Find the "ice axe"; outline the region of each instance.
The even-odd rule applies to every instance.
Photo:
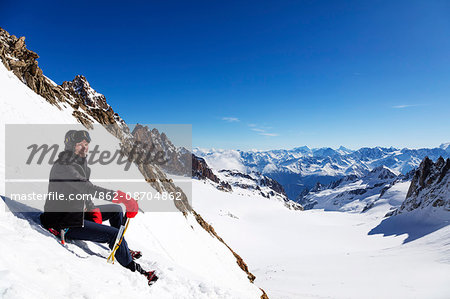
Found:
[[[115,241],[111,254],[108,256],[107,261],[109,263],[110,263],[114,264],[115,258],[115,253],[121,244],[122,241],[125,233],[128,227],[130,219],[125,215],[125,217],[124,217]],[[140,196],[136,197],[139,198],[139,197]]]
[[[122,241],[125,233],[128,227],[130,219],[125,216],[121,225],[114,244],[113,249],[111,253],[107,259],[107,262],[110,263],[114,264],[115,258],[114,256]]]

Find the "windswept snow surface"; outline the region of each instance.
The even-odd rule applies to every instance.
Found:
[[[7,213],[5,204],[15,204],[1,198],[0,205],[0,297],[5,298],[203,298],[259,298],[262,293],[257,286],[249,282],[247,274],[238,267],[235,257],[229,249],[203,229],[191,215],[184,217],[180,212],[154,212],[140,213],[130,221],[130,226],[126,234],[126,239],[131,249],[143,251],[143,256],[140,260],[145,270],[155,269],[160,277],[157,283],[149,287],[144,276],[130,271],[117,264],[111,265],[105,262],[110,250],[103,244],[80,241],[68,244],[68,249],[62,247],[56,239],[39,225],[39,212],[27,213]],[[0,165],[0,195],[4,196],[5,188],[5,140],[4,125],[11,123],[22,123],[34,124],[38,123],[71,124],[76,123],[70,106],[61,110],[51,105],[26,86],[0,62],[0,140],[1,144]],[[123,172],[123,178],[136,177],[138,170],[133,164],[128,173]],[[148,185],[146,190],[122,189],[127,192],[143,191],[148,192],[156,192]],[[124,171],[122,166],[110,170],[116,173]],[[92,166],[93,181],[98,170]],[[115,182],[117,189],[122,188],[120,183]],[[99,183],[100,186],[109,187],[113,186]]]
[[[214,226],[216,230],[244,259],[248,264],[251,272],[257,276],[255,283],[263,288],[270,298],[449,298],[450,292],[450,225],[441,225],[425,224],[413,217],[395,218],[396,222],[389,224],[391,220],[382,218],[393,205],[398,206],[404,198],[407,190],[405,183],[399,184],[390,190],[379,200],[374,208],[362,214],[319,210],[295,211],[287,209],[279,202],[248,194],[237,194],[218,191],[206,181],[195,181],[193,188],[194,207]],[[429,228],[426,233],[409,242],[408,236],[413,234],[415,229],[424,226]]]

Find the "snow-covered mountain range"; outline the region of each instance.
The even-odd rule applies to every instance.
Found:
[[[396,184],[403,183],[409,184],[412,175],[398,175],[385,166],[378,166],[365,175],[359,177],[355,175],[350,175],[333,182],[326,186],[322,186],[319,182],[299,201],[306,209],[317,208],[319,209],[358,212],[363,212],[374,206],[374,204],[385,192]]]
[[[354,175],[360,178],[379,166],[386,166],[396,174],[405,174],[417,167],[426,156],[433,160],[437,159],[441,156],[445,158],[450,157],[450,149],[448,144],[443,144],[439,147],[427,149],[402,149],[377,147],[373,148],[361,148],[357,150],[352,150],[342,147],[338,149],[326,148],[311,149],[306,146],[295,148],[290,150],[251,151],[206,149],[194,148],[194,154],[205,159],[212,168],[218,170],[224,169],[235,170],[245,173],[257,171],[278,181],[284,188],[289,198],[297,201],[305,189],[311,189],[319,181],[323,186],[345,176]]]

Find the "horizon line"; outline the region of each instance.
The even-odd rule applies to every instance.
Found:
[[[357,151],[364,148],[368,148],[372,149],[377,148],[402,150],[407,149],[411,150],[430,149],[442,149],[442,146],[447,145],[450,149],[450,142],[443,142],[439,146],[431,147],[401,147],[388,146],[390,147],[384,146],[376,146],[372,147],[368,146],[364,146],[354,149],[341,145],[340,147],[336,148],[324,146],[325,147],[310,147],[306,145],[293,147],[288,149],[286,148],[276,148],[264,150],[258,149],[250,149],[246,150],[240,149],[221,148],[209,147],[193,146],[192,149],[205,150],[232,150],[246,152],[259,152],[282,151],[290,151],[301,148],[307,148],[310,150],[331,149],[337,151],[342,147],[347,150],[353,151]]]

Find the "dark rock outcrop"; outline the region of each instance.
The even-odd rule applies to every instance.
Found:
[[[209,167],[204,159],[196,156],[192,153],[192,176],[193,178],[204,179],[208,179],[218,184],[217,188],[220,190],[227,191],[231,191],[232,189],[229,183],[223,181],[218,178]]]
[[[85,77],[81,75],[77,75],[72,81],[64,81],[61,86],[64,90],[70,93],[75,96],[78,95],[83,100],[83,104],[88,107],[95,108],[99,108],[105,110],[112,109],[110,105],[107,104],[105,96],[102,94],[98,93],[93,89],[91,87],[89,83]]]
[[[397,214],[418,209],[428,208],[426,207],[442,208],[443,210],[450,211],[450,160],[448,157],[445,161],[441,156],[435,163],[426,156],[416,171],[409,187],[405,201],[402,203],[401,207],[392,214]]]
[[[18,38],[1,28],[0,29],[0,57],[5,67],[12,72],[25,84],[36,93],[42,96],[52,104],[60,108],[61,103],[66,101],[68,95],[59,87],[44,76],[42,71],[38,65],[37,59],[39,55],[32,51],[27,49],[25,43],[25,37]]]
[[[282,185],[277,181],[269,177],[265,176],[263,176],[263,178],[259,180],[261,186],[266,186],[273,190],[275,192],[283,195],[287,197],[286,193]]]
[[[201,179],[208,179],[216,183],[219,183],[219,179],[208,166],[206,162],[203,158],[198,157],[193,154],[192,155],[192,176]]]

